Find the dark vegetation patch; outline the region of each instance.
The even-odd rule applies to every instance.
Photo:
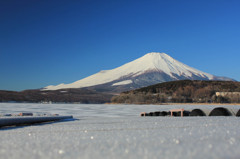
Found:
[[[31,90],[27,90],[19,92],[11,91],[0,91],[0,102],[30,102],[37,103],[42,102],[71,103],[99,103],[103,103],[110,102],[110,100],[113,95],[106,93],[100,93],[95,91],[91,91],[86,89],[64,89],[60,90],[51,91]]]
[[[115,96],[111,99],[113,103],[145,104],[168,103],[240,103],[240,94],[235,94],[223,96],[217,96],[215,92],[240,92],[240,83],[232,81],[207,81],[185,80],[180,81],[175,81],[162,83],[142,88],[134,90],[121,93],[119,96]]]

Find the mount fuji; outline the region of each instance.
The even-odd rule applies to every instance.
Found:
[[[184,64],[174,59],[165,53],[152,52],[145,55],[133,61],[111,70],[104,70],[85,78],[69,84],[60,84],[55,86],[51,85],[46,87],[41,90],[55,90],[75,88],[86,88],[99,91],[106,92],[120,92],[143,87],[159,83],[178,80],[187,80],[185,79],[194,80],[212,80],[231,81],[235,80],[225,77],[221,77],[212,75],[208,73],[203,72],[191,67]]]

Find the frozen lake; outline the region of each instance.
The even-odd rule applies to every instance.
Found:
[[[0,154],[1,158],[39,158],[43,159],[62,158],[79,158],[83,159],[92,158],[137,158],[183,158],[191,159],[214,158],[218,159],[235,158],[240,158],[240,117],[139,117],[140,112],[146,112],[164,110],[168,110],[174,108],[183,108],[187,109],[194,108],[210,108],[219,107],[219,105],[97,105],[75,104],[20,104],[12,103],[10,104],[0,103],[0,114],[9,113],[29,112],[38,113],[57,113],[61,115],[71,115],[78,120],[63,122],[59,122],[48,124],[42,124],[30,126],[5,128],[0,130],[0,137],[1,141],[0,148]],[[225,105],[225,107],[240,108],[240,105]]]

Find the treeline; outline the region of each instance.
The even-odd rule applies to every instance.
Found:
[[[150,86],[135,90],[124,92],[119,95],[112,98],[112,103],[126,103],[130,104],[134,103],[138,104],[140,103],[144,104],[165,103],[240,103],[240,97],[238,93],[237,94],[231,93],[227,95],[223,96],[217,96],[215,92],[240,92],[240,83],[231,81],[201,81],[183,80],[181,81],[175,81],[162,83]]]
[[[19,92],[13,91],[0,91],[0,102],[26,102],[37,103],[41,102],[46,103],[50,102],[55,103],[87,103],[85,104],[94,103],[103,103],[110,102],[111,98],[114,95],[92,91],[85,89],[63,89],[61,90],[50,91],[32,90],[28,90]]]

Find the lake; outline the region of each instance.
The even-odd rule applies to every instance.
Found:
[[[0,156],[3,158],[10,158],[14,159],[23,158],[52,159],[57,159],[61,158],[68,159],[76,158],[87,159],[101,159],[112,158],[116,159],[127,158],[137,159],[142,158],[146,159],[151,158],[155,159],[160,158],[165,159],[172,158],[198,159],[207,158],[215,159],[236,158],[240,158],[240,126],[239,117],[232,116],[230,117],[140,117],[139,113],[144,112],[168,110],[174,108],[181,108],[190,109],[198,107],[211,108],[222,106],[234,108],[240,108],[240,105],[110,105],[96,104],[92,105],[82,104],[58,104],[0,103],[0,114],[26,112],[41,113],[57,113],[61,115],[72,115],[76,120],[43,124],[38,124],[30,126],[24,126],[4,128],[0,129]]]

